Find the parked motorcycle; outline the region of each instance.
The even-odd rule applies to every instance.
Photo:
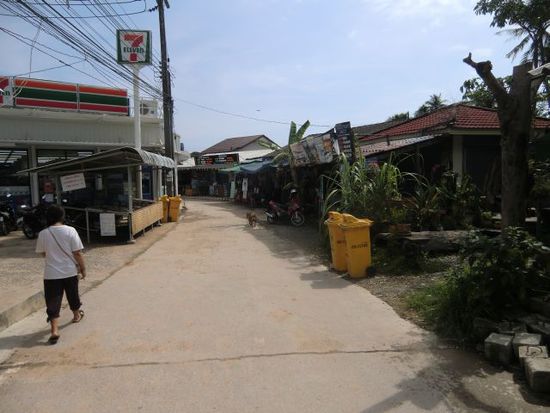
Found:
[[[39,204],[33,207],[21,206],[22,220],[21,224],[24,235],[29,239],[33,239],[37,237],[39,232],[47,226],[46,213],[47,205],[43,204]]]
[[[10,231],[14,231],[18,229],[17,222],[17,215],[15,210],[10,201],[11,194],[8,194],[5,200],[0,201],[0,235],[7,235]]]
[[[265,212],[268,223],[273,224],[283,220],[290,220],[290,222],[293,226],[298,227],[302,226],[305,222],[305,218],[303,213],[303,209],[300,204],[297,197],[297,190],[291,190],[291,197],[288,206],[274,201],[273,200],[268,202],[268,206]]]

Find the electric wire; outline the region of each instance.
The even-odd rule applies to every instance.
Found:
[[[44,8],[35,9],[25,4],[17,4],[18,8],[8,7],[12,13],[20,15],[22,19],[36,27],[37,20],[47,23],[45,30],[51,36],[56,38],[66,45],[86,55],[90,64],[94,61],[107,67],[126,81],[130,83],[133,77],[132,71],[128,68],[119,65],[110,53],[92,37],[90,37],[90,32],[85,32],[74,24],[66,19],[62,19],[59,24],[44,17]],[[145,93],[155,97],[161,94],[159,90],[141,79],[140,87]],[[50,4],[46,3],[43,7],[63,17]],[[26,17],[30,11],[36,17],[32,18]],[[0,3],[3,8],[7,8],[5,3]]]

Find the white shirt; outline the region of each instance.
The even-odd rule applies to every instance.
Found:
[[[63,225],[61,226],[51,226],[43,230],[39,233],[36,245],[36,253],[46,253],[46,260],[44,274],[44,279],[61,279],[76,276],[78,271],[72,253],[83,249],[83,245],[77,231],[72,227]]]

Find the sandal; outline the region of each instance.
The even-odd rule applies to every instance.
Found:
[[[55,345],[58,341],[60,337],[59,335],[51,335],[48,340],[48,343],[51,345]]]
[[[78,319],[74,319],[73,317],[72,323],[77,323],[81,321],[84,316],[84,311],[80,309],[78,313],[80,317]]]

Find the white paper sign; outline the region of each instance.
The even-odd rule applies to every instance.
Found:
[[[116,236],[115,213],[100,213],[100,230],[101,236]]]
[[[60,177],[63,192],[77,190],[86,188],[85,178],[83,173],[76,173],[78,174],[67,175]]]

